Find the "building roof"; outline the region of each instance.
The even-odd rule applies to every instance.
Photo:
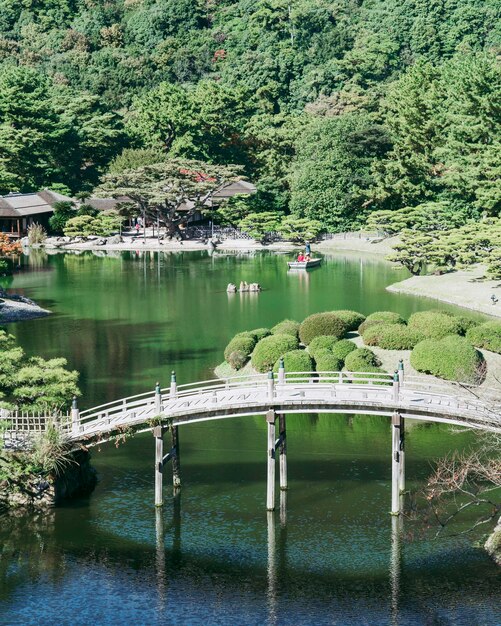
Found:
[[[11,193],[4,196],[0,196],[0,218],[21,218],[46,213],[52,213],[54,210],[53,206],[56,202],[63,201],[73,202],[73,198],[63,195],[51,190],[45,189],[36,193]]]

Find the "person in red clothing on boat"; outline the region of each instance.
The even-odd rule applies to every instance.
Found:
[[[303,262],[305,261],[305,257],[302,252],[300,252],[297,258],[298,263],[299,262]]]

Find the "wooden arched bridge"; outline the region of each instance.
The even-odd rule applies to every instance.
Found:
[[[79,410],[75,400],[70,414],[57,423],[72,442],[92,446],[129,432],[153,431],[156,443],[155,470],[155,505],[162,505],[163,467],[172,460],[174,488],[180,488],[179,457],[179,426],[202,421],[261,415],[265,416],[268,430],[268,463],[267,510],[275,509],[275,456],[278,451],[280,460],[280,489],[287,489],[286,414],[300,413],[369,414],[391,417],[392,463],[392,512],[398,514],[400,510],[400,497],[405,485],[405,454],[404,427],[406,418],[432,422],[440,422],[474,429],[501,432],[501,390],[481,390],[466,385],[449,383],[432,383],[422,378],[404,377],[402,361],[393,375],[358,372],[285,372],[282,362],[277,376],[272,373],[211,380],[177,386],[176,377],[172,372],[170,387],[163,389],[157,384],[155,391],[125,398],[83,411]],[[3,411],[2,417],[8,424],[6,435],[12,437],[24,436],[44,430],[52,417],[8,413]],[[169,452],[164,456],[163,439],[165,431],[171,432],[171,446]],[[278,438],[275,432],[278,418]]]

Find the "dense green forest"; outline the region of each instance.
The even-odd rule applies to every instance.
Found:
[[[465,219],[498,215],[501,207],[500,122],[501,88],[499,53],[501,49],[501,4],[491,0],[0,0],[0,193],[51,186],[74,193],[91,190],[121,151],[148,148],[171,156],[197,159],[215,164],[238,164],[259,189],[244,211],[281,211],[320,220],[329,230],[353,229],[363,224],[373,210],[395,210],[437,201],[445,211]]]

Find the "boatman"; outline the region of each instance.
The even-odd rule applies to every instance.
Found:
[[[305,256],[311,256],[311,247],[309,242],[307,241],[306,240],[305,247]]]

